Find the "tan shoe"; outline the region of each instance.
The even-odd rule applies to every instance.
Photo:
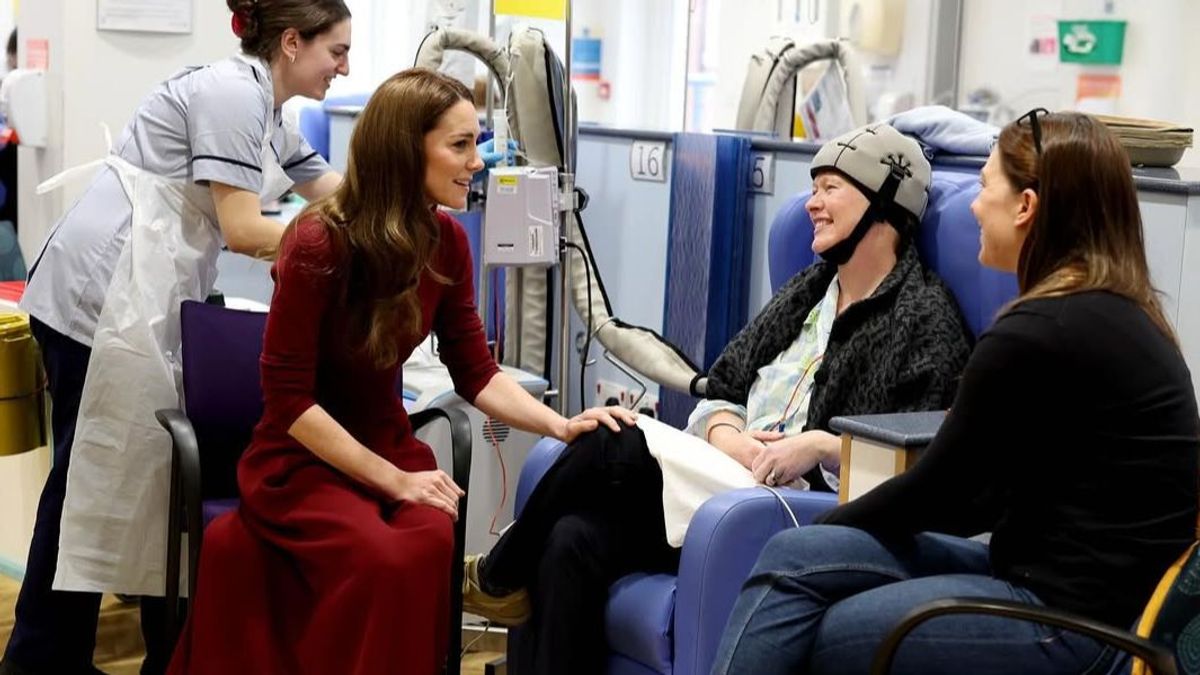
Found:
[[[463,591],[463,611],[483,617],[494,623],[510,627],[522,624],[529,618],[531,608],[527,592],[523,589],[501,596],[492,596],[483,590],[479,581],[478,565],[484,556],[479,554],[467,556],[464,562]]]

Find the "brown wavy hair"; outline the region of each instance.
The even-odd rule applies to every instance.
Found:
[[[288,28],[294,28],[305,41],[310,40],[328,30],[341,21],[351,17],[351,13],[343,0],[226,0],[227,7],[241,18],[242,32],[238,35],[243,52],[259,57],[269,62],[280,49],[280,37]]]
[[[997,144],[999,167],[1016,191],[1033,190],[1038,196],[1037,211],[1019,255],[1017,274],[1020,295],[1008,307],[1036,298],[1060,296],[1092,290],[1106,290],[1126,297],[1137,303],[1163,332],[1178,344],[1177,338],[1163,311],[1156,289],[1152,286],[1145,251],[1142,221],[1128,155],[1115,136],[1101,121],[1083,113],[1059,112],[1042,115],[1037,119],[1041,129],[1041,154],[1035,149],[1030,121],[1025,117],[1002,128]]]
[[[438,283],[449,283],[449,279],[429,266],[440,241],[436,207],[425,195],[424,178],[426,172],[425,135],[436,127],[443,114],[461,100],[472,101],[471,93],[457,80],[430,70],[413,68],[394,75],[378,87],[359,116],[350,140],[347,167],[342,184],[333,194],[308,206],[302,216],[315,215],[329,228],[339,260],[345,261],[346,274],[341,296],[351,315],[351,337],[363,343],[365,351],[379,368],[394,365],[398,359],[396,336],[399,330],[418,336],[422,329],[422,312],[418,296],[419,282],[426,271]]]

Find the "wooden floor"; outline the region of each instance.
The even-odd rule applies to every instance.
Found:
[[[139,624],[139,612],[136,604],[127,604],[112,596],[105,596],[102,603],[94,661],[96,666],[109,675],[137,675],[144,653]],[[8,641],[13,623],[13,612],[19,588],[19,583],[0,574],[0,654]],[[464,656],[462,675],[484,675],[486,664],[502,656],[495,651],[475,651]],[[488,649],[500,649],[494,635],[489,635],[478,643]]]

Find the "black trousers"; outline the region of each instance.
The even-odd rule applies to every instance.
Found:
[[[52,408],[51,424],[54,442],[52,465],[40,498],[24,577],[15,610],[15,622],[0,672],[64,675],[94,674],[92,663],[101,594],[96,593],[55,591],[51,587],[56,571],[61,520],[69,464],[80,400],[91,351],[89,347],[61,334],[34,318],[31,322],[31,330],[40,347]],[[172,648],[163,628],[165,609],[162,597],[143,600],[142,627],[148,655],[141,671],[146,675],[164,672]]]
[[[610,584],[631,572],[672,573],[678,570],[679,552],[666,543],[662,502],[662,474],[657,462],[649,454],[642,431],[634,426],[615,433],[603,427],[572,442],[535,488],[519,517],[487,556],[480,571],[482,584],[492,590],[528,588],[534,610],[530,622],[509,636],[516,641],[515,649],[510,646],[510,671],[520,674],[602,674],[607,651],[604,636],[604,611]]]

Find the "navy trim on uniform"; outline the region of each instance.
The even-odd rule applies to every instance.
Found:
[[[192,163],[198,160],[212,160],[219,161],[239,166],[262,173],[261,167],[237,160],[213,155],[197,155],[192,158]]]
[[[301,165],[306,162],[319,155],[318,151],[313,151],[308,155],[296,161],[289,163],[281,168],[286,171]]]

